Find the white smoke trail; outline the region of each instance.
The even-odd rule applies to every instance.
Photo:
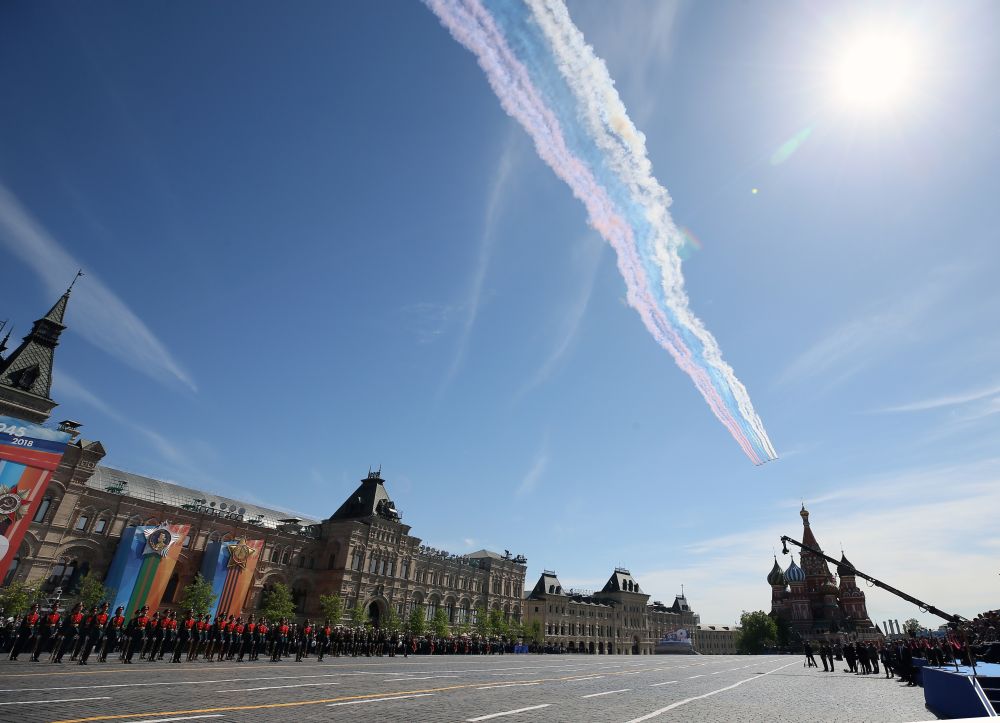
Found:
[[[616,249],[619,269],[626,283],[628,300],[658,343],[670,352],[681,369],[688,373],[714,413],[755,463],[762,461],[741,426],[715,387],[704,367],[692,358],[691,351],[667,318],[649,288],[642,262],[638,255],[633,230],[587,166],[568,149],[558,120],[533,83],[527,70],[510,48],[492,16],[478,0],[425,0],[455,38],[475,54],[504,110],[519,121],[533,139],[538,154],[571,189],[573,193],[586,207],[591,225]]]
[[[604,61],[597,57],[573,22],[563,0],[525,0],[550,45],[561,73],[575,96],[591,136],[621,180],[630,190],[633,200],[643,208],[645,217],[652,227],[654,252],[662,273],[661,282],[667,302],[677,321],[695,336],[702,345],[704,359],[722,378],[730,390],[742,416],[756,435],[761,445],[772,458],[777,456],[761,420],[755,411],[746,389],[730,365],[723,360],[717,341],[691,311],[685,290],[678,252],[682,238],[667,209],[671,202],[669,195],[652,174],[652,165],[647,153],[644,135],[635,128],[617,92]]]

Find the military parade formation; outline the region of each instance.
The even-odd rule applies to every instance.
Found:
[[[332,625],[329,620],[320,625],[307,620],[301,624],[283,618],[276,621],[224,614],[196,616],[190,609],[180,618],[176,611],[151,612],[144,605],[126,620],[123,607],[119,607],[110,615],[108,602],[84,612],[83,604],[77,603],[68,614],[61,613],[57,602],[44,614],[37,603],[16,622],[0,623],[0,650],[9,652],[8,659],[15,662],[23,654],[33,662],[62,663],[66,655],[79,665],[87,665],[92,658],[103,664],[111,656],[123,663],[168,661],[172,663],[203,661],[255,662],[261,659],[277,662],[293,656],[297,663],[314,655],[319,662],[326,656],[365,657],[424,655],[484,655],[514,652],[516,646],[500,638],[474,634],[442,637],[388,631],[382,628]]]

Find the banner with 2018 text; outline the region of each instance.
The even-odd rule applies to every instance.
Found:
[[[11,563],[18,553],[19,547],[46,490],[52,474],[58,467],[70,438],[70,433],[49,429],[20,419],[0,415],[0,581],[4,580]]]

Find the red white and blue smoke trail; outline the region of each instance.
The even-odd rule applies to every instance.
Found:
[[[682,234],[667,211],[672,199],[652,174],[643,134],[633,126],[604,63],[585,42],[561,0],[492,0],[424,0],[454,37],[476,56],[504,110],[519,122],[533,139],[538,154],[586,207],[590,223],[616,250],[618,267],[626,283],[628,303],[638,311],[647,329],[691,378],[714,413],[756,465],[777,456],[746,389],[723,359],[717,342],[690,309],[681,271]]]

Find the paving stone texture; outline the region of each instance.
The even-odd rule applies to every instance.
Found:
[[[512,722],[599,721],[626,723],[650,720],[713,723],[726,721],[890,723],[936,719],[924,706],[922,691],[879,676],[862,676],[805,669],[799,656],[659,656],[639,657],[507,655],[466,657],[355,658],[251,663],[151,663],[78,665],[0,661],[0,720],[21,723],[69,721],[264,721],[484,721]]]

